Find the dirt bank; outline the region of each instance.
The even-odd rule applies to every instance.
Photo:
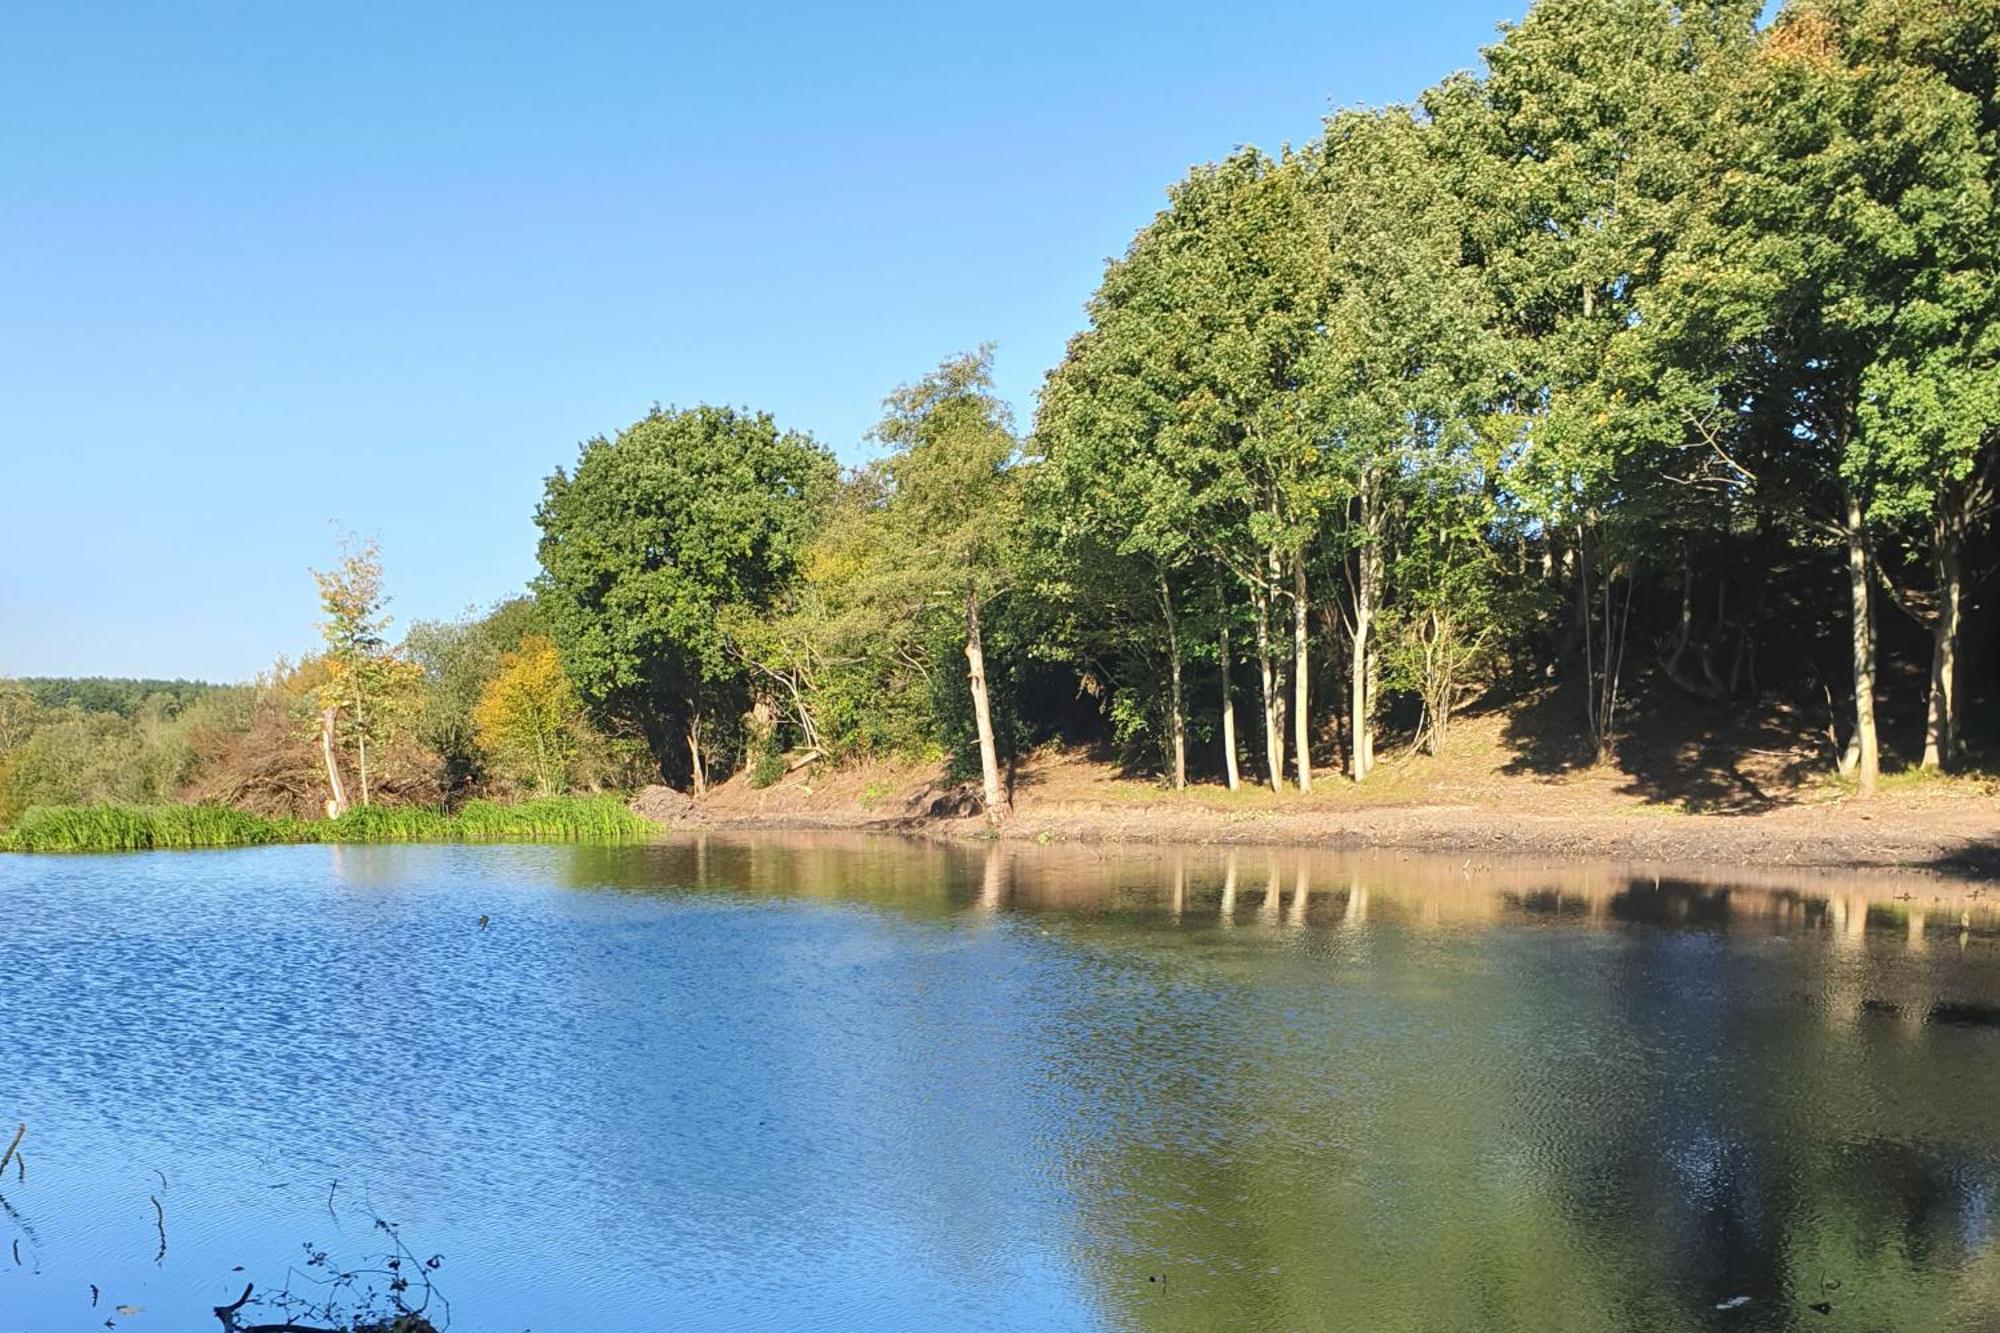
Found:
[[[1384,848],[1765,867],[1912,867],[1974,877],[2000,877],[2000,789],[1990,779],[1897,777],[1865,803],[1819,772],[1806,739],[1756,732],[1727,744],[1687,745],[1661,756],[1631,745],[1610,765],[1583,765],[1524,742],[1520,715],[1496,714],[1463,723],[1446,758],[1394,757],[1360,786],[1328,773],[1310,795],[1200,783],[1180,792],[1077,752],[1043,752],[1030,757],[1013,773],[1014,809],[1001,821],[953,814],[963,792],[944,782],[936,765],[901,763],[801,770],[761,790],[739,777],[711,790],[691,818],[710,827],[871,829],[945,837],[1055,841],[1250,844]]]

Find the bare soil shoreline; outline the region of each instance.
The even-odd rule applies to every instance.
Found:
[[[1774,814],[1682,817],[1514,815],[1466,807],[1377,808],[1337,813],[1310,811],[1237,814],[1163,805],[1089,810],[1028,810],[1000,820],[825,811],[704,812],[680,825],[725,830],[838,830],[966,840],[1193,845],[1247,845],[1352,850],[1371,849],[1659,863],[1719,868],[1738,867],[1844,870],[1871,869],[1919,870],[1962,879],[2000,880],[2000,819],[1975,830],[1944,829],[1927,819],[1846,815],[1844,823]]]
[[[945,782],[936,764],[882,763],[830,770],[802,770],[767,788],[754,788],[741,776],[719,786],[671,823],[719,829],[852,830],[950,839],[1093,843],[1259,845],[1674,863],[1678,866],[1918,870],[1966,880],[2000,880],[2000,790],[1988,779],[1958,778],[1888,783],[1874,800],[1860,801],[1829,780],[1807,776],[1793,757],[1775,754],[1770,772],[1759,772],[1734,755],[1725,766],[1683,753],[1652,770],[1642,754],[1619,765],[1528,771],[1504,732],[1516,719],[1497,717],[1467,723],[1448,761],[1410,755],[1386,764],[1361,787],[1329,773],[1307,794],[1199,784],[1180,792],[1074,751],[1032,755],[1014,772],[1014,808],[1000,820],[981,817],[965,788]]]

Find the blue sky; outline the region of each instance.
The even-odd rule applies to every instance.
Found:
[[[1042,373],[1058,359],[1107,258],[1159,209],[1169,182],[1238,145],[1306,141],[1334,107],[1398,100],[1463,67],[1525,0],[1416,0],[1286,5],[1155,3],[918,6],[428,3],[242,4],[14,0],[0,24],[0,674],[123,674],[241,679],[314,645],[316,608],[307,568],[330,561],[338,526],[380,539],[398,619],[445,617],[517,592],[534,571],[533,509],[548,471],[657,402],[752,405],[858,461],[883,394],[955,351],[994,340],[1000,384],[1026,427]]]

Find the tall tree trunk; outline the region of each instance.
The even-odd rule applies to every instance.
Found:
[[[1364,694],[1365,722],[1360,739],[1362,751],[1366,760],[1367,771],[1372,774],[1374,763],[1374,744],[1375,736],[1373,722],[1374,712],[1379,693],[1379,680],[1381,664],[1381,655],[1373,651],[1371,646],[1364,681]],[[1375,601],[1379,607],[1381,596],[1380,581],[1377,577]]]
[[[1377,504],[1367,473],[1363,473],[1358,499],[1358,523],[1364,538],[1357,554],[1353,590],[1354,609],[1350,625],[1350,765],[1353,781],[1360,782],[1368,776],[1373,766],[1373,700],[1376,663],[1372,645],[1373,618],[1379,596],[1381,563],[1380,559]]]
[[[1875,715],[1876,654],[1871,577],[1863,509],[1859,495],[1850,490],[1845,495],[1845,534],[1848,552],[1855,719],[1852,749],[1860,794],[1865,797],[1874,795],[1879,775],[1879,747]]]
[[[1575,600],[1578,627],[1584,656],[1583,691],[1587,728],[1592,745],[1594,759],[1601,761],[1604,756],[1604,736],[1597,708],[1599,685],[1594,654],[1594,632],[1589,575],[1588,529],[1579,524],[1575,554],[1576,565]]]
[[[1171,588],[1162,571],[1159,575],[1159,590],[1168,638],[1170,677],[1170,711],[1172,781],[1176,791],[1186,787],[1186,722],[1183,693],[1183,660]]]
[[[686,729],[686,738],[690,754],[693,794],[697,797],[705,796],[706,790],[705,760],[699,736],[701,715],[698,709],[691,709]]]
[[[1359,782],[1366,778],[1372,765],[1371,724],[1369,720],[1367,678],[1372,612],[1365,595],[1357,594],[1354,623],[1351,628],[1352,648],[1350,656],[1350,725],[1352,737],[1350,761],[1353,780]]]
[[[349,808],[349,800],[339,766],[335,734],[338,709],[329,707],[321,710],[321,739],[322,753],[331,795],[328,805],[330,814],[336,817],[346,814]]]
[[[982,771],[983,795],[988,813],[996,817],[1004,811],[1005,799],[997,757],[997,748],[992,724],[977,598],[968,591],[966,598],[966,619],[967,637],[965,652],[968,663],[968,678],[973,701]]]
[[[1312,784],[1310,741],[1308,627],[1309,602],[1304,552],[1302,547],[1293,557],[1294,613],[1293,622],[1294,654],[1294,688],[1293,692],[1295,767],[1300,793],[1310,793]]]
[[[1221,676],[1221,732],[1227,787],[1234,792],[1240,785],[1233,687],[1233,662],[1227,604],[1223,601],[1218,580],[1217,597],[1219,618],[1218,647]]]
[[[1253,602],[1256,615],[1256,649],[1259,664],[1267,778],[1273,791],[1282,791],[1284,756],[1284,744],[1278,710],[1278,683],[1271,642],[1271,589],[1261,581],[1253,590]]]
[[[1949,516],[1938,521],[1935,536],[1936,545],[1937,609],[1932,625],[1933,651],[1923,767],[1937,770],[1956,761],[1961,741],[1958,723],[1957,652],[1962,620],[1963,594],[1963,557],[1959,527]]]

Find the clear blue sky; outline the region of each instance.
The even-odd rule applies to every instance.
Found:
[[[1001,386],[1026,426],[1042,374],[1058,357],[1107,258],[1160,207],[1169,182],[1238,145],[1306,141],[1333,107],[1403,99],[1462,67],[1525,0],[953,5],[241,3],[14,0],[0,19],[0,674],[123,674],[240,679],[313,646],[316,610],[307,567],[330,561],[336,523],[381,540],[399,625],[514,594],[534,572],[533,511],[544,477],[584,440],[663,404],[725,403],[763,408],[857,462],[882,395],[954,351],[994,340]]]

